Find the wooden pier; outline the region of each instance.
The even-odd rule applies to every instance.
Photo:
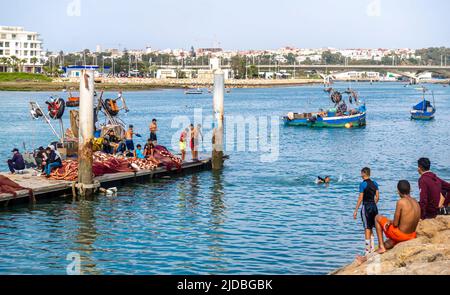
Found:
[[[212,169],[211,161],[211,157],[202,156],[199,161],[185,161],[182,165],[181,171],[175,168],[170,171],[161,166],[154,170],[140,170],[136,172],[126,172],[110,174],[106,174],[102,176],[95,177],[94,181],[104,188],[109,188],[115,186],[122,186],[129,183],[140,182],[144,182],[153,179],[170,176],[178,176],[186,173],[190,173]],[[24,187],[32,189],[34,193],[36,201],[56,197],[72,198],[75,182],[70,181],[54,180],[48,179],[43,176],[37,176],[33,169],[28,169],[22,174],[12,174],[0,173],[15,182]],[[26,203],[30,202],[28,190],[22,190],[17,192],[16,196],[9,194],[0,194],[0,205],[5,207],[21,203]]]

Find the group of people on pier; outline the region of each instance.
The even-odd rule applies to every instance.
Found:
[[[37,168],[41,170],[41,174],[49,177],[52,171],[62,166],[62,160],[61,156],[56,147],[56,143],[52,143],[47,147],[45,148],[41,146],[35,153],[34,156],[37,166]],[[24,157],[17,148],[12,149],[13,157],[7,161],[8,166],[11,174],[21,173],[26,167]]]
[[[394,247],[397,243],[403,242],[416,238],[416,229],[420,220],[434,218],[438,215],[447,215],[450,211],[448,207],[450,200],[450,184],[440,178],[434,173],[430,171],[431,167],[431,161],[427,158],[419,158],[417,166],[417,170],[420,176],[418,183],[420,194],[420,199],[418,203],[411,195],[411,184],[406,180],[400,180],[397,185],[397,190],[399,197],[396,207],[393,219],[387,217],[379,214],[377,205],[380,200],[379,187],[376,181],[371,178],[371,172],[370,168],[366,167],[361,170],[362,181],[359,188],[359,196],[353,215],[356,220],[360,206],[360,213],[365,232],[365,256],[360,256],[356,259],[361,262],[367,260],[367,255],[375,251],[373,228],[375,228],[378,241],[378,248],[377,253],[382,254]],[[383,235],[388,239],[384,240]]]
[[[133,125],[129,125],[127,130],[125,133],[125,138],[121,139],[116,135],[113,129],[109,130],[102,138],[102,152],[109,154],[118,154],[142,159],[153,155],[154,149],[158,142],[157,132],[159,131],[157,121],[157,119],[153,119],[149,127],[150,135],[143,147],[140,143],[135,145],[134,137],[142,137],[140,134],[135,132]],[[200,124],[195,126],[191,124],[182,131],[179,138],[179,145],[182,161],[185,161],[188,142],[189,140],[189,147],[192,153],[192,161],[198,161],[199,157],[198,153],[200,140],[203,140],[203,137]]]
[[[158,127],[157,119],[152,119],[149,128],[149,137],[144,145],[139,144],[135,145],[134,138],[142,136],[134,131],[134,125],[129,125],[123,137],[117,135],[114,129],[107,130],[105,134],[94,141],[94,150],[99,150],[106,154],[119,155],[140,159],[144,159],[148,157],[153,157],[155,148],[158,144],[158,139],[157,134],[159,130]],[[53,170],[62,166],[62,158],[57,148],[58,143],[52,143],[47,148],[41,147],[35,151],[34,156],[37,168],[41,170],[42,174],[48,177]],[[185,162],[187,149],[189,141],[189,147],[192,153],[192,161],[199,161],[199,155],[198,153],[200,141],[204,139],[201,129],[201,125],[194,126],[194,124],[190,124],[189,126],[182,130],[179,139],[179,146],[181,154],[181,160]],[[7,162],[11,174],[20,173],[26,168],[26,162],[22,154],[16,148],[12,150],[13,156]]]

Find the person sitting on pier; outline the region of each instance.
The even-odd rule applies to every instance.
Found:
[[[50,177],[50,175],[53,169],[60,168],[62,165],[62,160],[60,154],[56,151],[54,146],[50,144],[50,146],[46,148],[47,160],[43,163],[45,166],[44,172],[46,176],[46,177]]]
[[[137,144],[136,148],[134,152],[134,157],[138,159],[145,159],[145,156],[143,152],[142,147],[140,144]]]
[[[11,152],[13,153],[13,157],[7,161],[8,166],[11,173],[11,174],[15,174],[17,171],[21,171],[25,169],[25,162],[22,156],[17,148],[14,148]]]
[[[411,189],[410,184],[407,180],[402,180],[398,182],[397,188],[400,199],[397,203],[393,221],[382,215],[377,215],[375,221],[376,231],[379,243],[379,248],[377,252],[382,255],[384,253],[389,249],[393,248],[396,244],[416,238],[416,229],[421,217],[421,209],[418,202],[413,198],[411,197],[410,193]],[[383,241],[383,232],[389,240]]]
[[[153,143],[151,139],[148,139],[148,141],[146,145],[144,147],[144,156],[147,157],[153,157],[154,155],[154,149],[155,145]]]
[[[110,154],[114,154],[114,151],[118,148],[118,144],[119,140],[118,139],[115,135],[115,133],[113,129],[112,129],[108,131],[108,133],[104,136],[103,147],[103,152]]]
[[[121,140],[118,144],[116,152],[116,155],[122,155],[126,152],[127,148],[125,143],[124,140]]]
[[[47,158],[45,151],[45,150],[41,145],[35,152],[34,157],[37,165],[37,169],[43,171],[44,168],[43,163]]]
[[[113,149],[109,141],[106,136],[103,138],[102,147],[102,152],[108,154],[113,154]]]

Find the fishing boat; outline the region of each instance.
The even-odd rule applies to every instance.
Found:
[[[203,90],[202,90],[199,88],[195,89],[186,90],[185,93],[187,95],[196,95],[203,94]]]
[[[65,149],[64,154],[67,156],[76,156],[78,151],[79,110],[75,109],[70,111],[70,128],[65,129],[63,123],[63,116],[65,112],[67,102],[59,96],[55,97],[52,96],[44,102],[48,109],[43,108],[35,101],[30,101],[30,112],[32,119],[37,120],[42,119],[50,128],[57,140],[58,146]],[[129,111],[121,91],[117,98],[113,98],[103,99],[103,90],[98,98],[94,92],[96,103],[94,110],[94,122],[96,126],[96,130],[93,137],[98,138],[105,134],[110,130],[114,130],[117,137],[124,138],[126,129],[126,125],[119,116],[119,112],[124,111],[125,113]],[[58,122],[60,128],[55,127],[52,120]]]
[[[433,104],[428,100],[426,99],[425,94],[428,90],[424,87],[420,88],[420,89],[423,93],[423,97],[422,101],[415,105],[410,112],[411,114],[411,119],[416,120],[431,120],[433,119],[435,115],[436,109],[434,105],[434,94],[432,94],[433,98]]]
[[[73,95],[71,90],[70,92],[69,90],[68,94],[68,98],[67,96],[66,103],[65,101],[67,107],[78,107],[79,105],[79,95]]]
[[[335,104],[335,107],[327,110],[321,110],[317,112],[310,112],[298,113],[290,112],[283,119],[286,126],[303,126],[315,128],[354,128],[366,126],[366,107],[364,103],[361,105],[356,92],[351,89],[349,99],[350,104],[356,103],[355,108],[348,109],[342,98],[342,94],[338,91],[332,90],[330,95],[331,99]]]

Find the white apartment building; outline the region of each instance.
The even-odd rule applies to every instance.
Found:
[[[20,67],[19,71],[30,72],[41,72],[43,65],[41,59],[43,50],[42,47],[42,41],[39,34],[35,32],[26,31],[23,27],[0,26],[0,71],[13,71],[13,68],[10,64],[9,68],[3,61],[2,65],[2,58],[10,58],[14,56],[23,61],[18,64]]]

